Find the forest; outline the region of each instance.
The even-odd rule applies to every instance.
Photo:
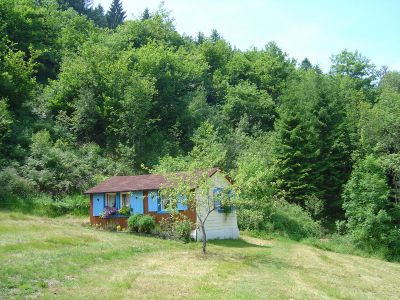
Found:
[[[349,247],[392,260],[400,260],[400,72],[376,65],[358,51],[344,50],[331,56],[331,68],[326,72],[308,59],[296,62],[275,43],[266,41],[265,48],[241,50],[234,47],[215,30],[193,36],[181,35],[175,28],[173,17],[162,5],[157,11],[146,10],[137,18],[128,21],[120,0],[114,0],[108,10],[84,0],[0,0],[0,186],[0,207],[27,210],[42,209],[64,211],[88,207],[88,199],[81,195],[83,191],[109,176],[218,167],[233,178],[239,194],[237,206],[240,228],[264,235],[278,235],[297,240],[312,238],[319,244],[321,237],[329,237],[333,248]]]

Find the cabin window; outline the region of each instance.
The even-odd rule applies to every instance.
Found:
[[[167,211],[169,209],[170,203],[170,199],[165,199],[161,198],[160,205],[160,210],[163,211]]]
[[[228,199],[231,199],[233,195],[233,194],[232,190],[225,190],[222,188],[218,187],[213,189],[213,193],[214,209],[215,209],[219,212],[231,212],[233,208],[231,205],[223,205],[223,203],[221,203],[223,199],[223,197],[228,197]]]
[[[215,188],[214,187],[213,192],[214,208],[216,209],[220,209],[221,207],[221,196],[222,188]]]
[[[130,193],[128,192],[123,192],[125,193],[121,193],[121,208],[124,207],[130,207]]]
[[[116,207],[116,193],[107,193],[106,196],[106,201],[105,206],[108,207]]]

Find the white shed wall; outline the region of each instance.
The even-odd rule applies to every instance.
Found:
[[[207,240],[214,239],[235,239],[239,238],[239,231],[237,223],[237,217],[235,209],[229,213],[220,212],[215,210],[210,213],[205,223],[206,234]],[[225,188],[230,186],[231,184],[227,179],[218,172],[211,177],[212,182],[209,194],[211,198],[213,195],[213,189],[217,187]],[[197,240],[202,240],[202,236],[201,229],[199,228],[192,231],[192,237]],[[199,206],[198,210],[202,209]]]

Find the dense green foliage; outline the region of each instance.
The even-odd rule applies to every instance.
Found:
[[[219,167],[230,174],[235,181],[239,201],[237,205],[241,228],[278,232],[292,238],[317,237],[325,232],[322,228],[333,231],[335,223],[339,233],[347,235],[360,249],[384,251],[391,258],[398,256],[400,177],[400,72],[380,70],[359,52],[344,51],[332,57],[331,71],[326,73],[306,59],[298,63],[271,42],[262,49],[253,48],[245,51],[235,49],[214,29],[209,37],[201,33],[194,38],[179,34],[167,12],[162,9],[152,12],[145,10],[139,19],[127,20],[120,1],[114,1],[108,13],[84,0],[0,0],[0,182],[2,189],[0,205],[7,206],[41,196],[56,202],[68,195],[79,193],[108,176],[143,173],[150,169],[156,171],[185,170],[191,168]],[[63,204],[55,203],[55,211],[64,211]]]
[[[347,221],[346,225],[351,235],[361,247],[365,247],[369,250],[375,250],[384,249],[383,251],[388,252],[386,256],[391,257],[394,255],[399,255],[400,237],[400,231],[397,227],[397,220],[400,210],[398,203],[391,203],[390,198],[390,188],[387,182],[385,171],[379,161],[369,155],[363,160],[359,161],[356,165],[350,179],[345,186],[343,206],[346,212]]]
[[[149,215],[133,214],[128,219],[128,229],[132,232],[146,233],[150,233],[155,227],[155,221],[153,217]]]

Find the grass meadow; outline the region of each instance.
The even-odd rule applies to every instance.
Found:
[[[400,264],[387,262],[381,260],[329,252],[300,243],[282,240],[264,240],[244,235],[241,240],[210,241],[207,256],[202,256],[200,243],[183,243],[124,233],[101,231],[89,227],[87,218],[72,217],[47,218],[0,210],[0,299],[16,298],[65,299],[188,299],[385,299],[398,299],[400,292]]]

